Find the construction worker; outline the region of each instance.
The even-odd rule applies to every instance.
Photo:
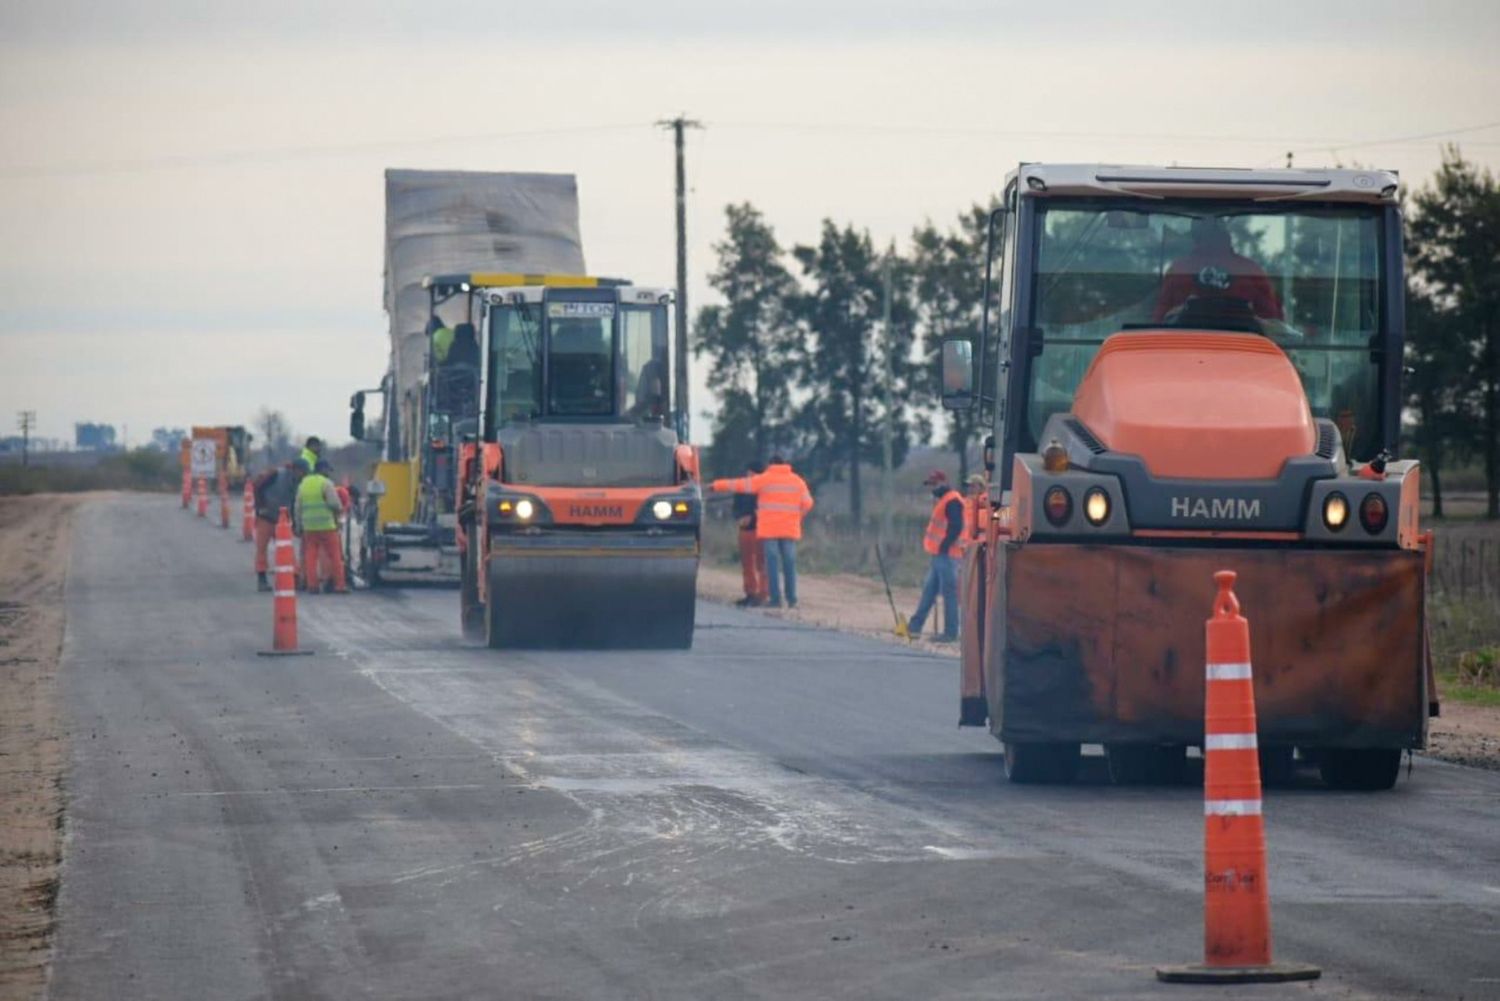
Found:
[[[1164,276],[1152,318],[1154,322],[1167,321],[1193,302],[1202,303],[1201,309],[1213,309],[1215,304],[1241,303],[1256,319],[1283,321],[1283,308],[1265,271],[1257,262],[1236,252],[1227,225],[1219,217],[1194,218],[1190,228],[1192,249],[1169,266]]]
[[[428,331],[433,359],[436,364],[442,365],[447,362],[449,352],[453,344],[455,331],[451,328],[438,317],[434,316],[429,320]]]
[[[711,489],[716,492],[751,493],[756,495],[755,523],[757,537],[764,551],[767,570],[768,607],[782,607],[780,578],[784,577],[787,607],[796,608],[796,542],[800,539],[803,517],[814,508],[814,502],[806,483],[782,456],[775,455],[764,472],[733,479],[720,479],[712,482]]]
[[[281,510],[286,509],[289,515],[294,510],[298,486],[308,468],[300,458],[281,467],[270,469],[252,482],[255,513],[254,537],[255,549],[254,561],[258,591],[272,591],[268,576],[269,567],[268,548],[274,537],[276,524]]]
[[[480,363],[480,352],[474,325],[470,323],[460,323],[453,328],[449,347],[445,352],[441,364],[477,367]]]
[[[988,482],[983,474],[975,473],[968,476],[965,482],[967,488],[964,537],[970,543],[978,537],[979,513],[982,507],[988,503]]]
[[[313,471],[320,460],[324,449],[324,442],[318,436],[309,436],[299,456],[300,460],[305,463],[309,472]]]
[[[959,615],[957,573],[959,562],[967,543],[967,507],[962,494],[951,486],[945,473],[934,469],[923,481],[923,485],[931,488],[935,503],[924,534],[923,547],[931,558],[918,605],[909,622],[909,631],[914,636],[921,634],[927,618],[940,592],[943,600],[944,627],[938,642],[955,642],[958,638]]]
[[[337,489],[330,477],[331,465],[325,460],[319,460],[312,473],[304,477],[297,488],[295,508],[295,523],[302,540],[304,578],[309,592],[317,592],[321,586],[325,592],[348,593],[339,529],[343,508]]]
[[[733,495],[733,513],[738,526],[738,536],[744,595],[736,604],[741,607],[753,607],[766,604],[769,597],[765,550],[756,533],[757,494],[751,492],[738,492]],[[765,463],[757,461],[749,464],[745,476],[752,477],[765,471]]]

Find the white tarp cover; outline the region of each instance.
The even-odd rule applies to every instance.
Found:
[[[421,378],[425,356],[425,330],[428,318],[428,293],[421,287],[424,276],[469,272],[586,273],[581,243],[576,178],[570,174],[508,173],[390,169],[386,175],[385,306],[390,322],[395,399],[387,401],[387,410],[402,410],[398,402],[414,391]]]

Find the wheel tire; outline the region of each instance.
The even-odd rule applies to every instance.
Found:
[[[692,649],[695,629],[695,604],[689,606],[686,611],[675,616],[661,626],[658,632],[659,646],[664,649]]]
[[[1006,742],[1004,754],[1006,775],[1010,781],[1020,784],[1066,784],[1073,781],[1079,769],[1081,749],[1078,743],[1020,743]]]
[[[1295,748],[1288,745],[1273,745],[1258,748],[1259,768],[1263,785],[1267,787],[1286,787],[1292,785],[1296,776]]]
[[[472,545],[466,552],[460,583],[460,613],[462,633],[466,639],[475,640],[483,638],[485,634],[485,607],[478,602],[477,571],[475,564],[474,550]]]
[[[495,572],[492,567],[485,571],[491,576],[488,582],[488,600],[483,606],[483,632],[487,645],[493,649],[500,649],[512,645],[512,630],[502,618],[499,603],[496,599],[498,591]]]
[[[1357,791],[1381,791],[1393,788],[1399,774],[1402,753],[1400,749],[1383,748],[1367,749],[1327,748],[1321,753],[1320,770],[1324,782],[1332,789]]]
[[[1182,745],[1109,744],[1104,747],[1111,781],[1118,785],[1175,785],[1184,783],[1186,774],[1186,747]]]

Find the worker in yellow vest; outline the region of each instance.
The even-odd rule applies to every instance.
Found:
[[[306,587],[310,593],[318,591],[321,583],[323,590],[335,593],[348,593],[340,542],[339,523],[344,511],[337,489],[330,477],[331,465],[325,460],[319,460],[312,473],[304,477],[297,488],[295,507],[295,524],[301,536]]]
[[[311,436],[306,441],[304,446],[298,458],[306,464],[306,472],[312,472],[321,458],[324,448],[324,442],[317,436]]]
[[[932,470],[922,483],[931,489],[934,499],[934,506],[924,534],[923,547],[931,558],[919,603],[909,622],[909,631],[913,636],[920,635],[930,612],[940,593],[943,600],[943,630],[937,638],[939,642],[955,642],[958,638],[959,620],[957,571],[967,543],[968,508],[961,493],[950,484],[945,473],[940,470]]]

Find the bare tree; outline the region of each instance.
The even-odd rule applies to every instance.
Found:
[[[282,412],[262,405],[254,420],[254,425],[262,437],[267,463],[276,464],[290,452],[292,439],[290,425]]]

